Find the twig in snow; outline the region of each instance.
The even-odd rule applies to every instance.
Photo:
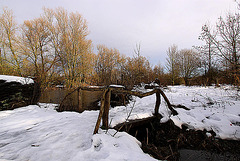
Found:
[[[112,118],[108,126],[109,128],[111,124],[113,119]],[[105,133],[106,135],[109,129],[108,127]]]
[[[124,123],[125,124],[121,124],[123,125],[114,133],[113,137],[121,130],[124,125],[125,127],[125,125],[129,118],[132,112],[136,102],[136,100],[135,100],[131,109]]]

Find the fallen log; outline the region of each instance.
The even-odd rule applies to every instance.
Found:
[[[155,88],[155,89],[149,92],[143,93],[138,92],[134,91],[130,91],[122,89],[112,89],[114,92],[119,93],[123,93],[133,95],[138,97],[141,98],[151,95],[155,93],[159,93],[158,92],[162,95],[168,106],[168,107],[172,113],[173,115],[177,115],[178,114],[176,110],[174,110],[170,102],[164,92],[159,88]],[[156,111],[155,109],[155,114],[157,114]],[[159,99],[158,97],[157,99]],[[159,103],[158,101],[157,103]]]
[[[124,131],[128,132],[130,129],[131,128],[138,127],[149,123],[156,119],[156,116],[152,116],[150,117],[140,119],[130,120],[129,120],[126,122],[121,123],[116,125],[117,126],[112,127],[118,131]]]
[[[173,105],[173,104],[171,105],[175,108],[182,108],[186,110],[190,110],[190,109],[183,105],[177,104],[179,105]]]

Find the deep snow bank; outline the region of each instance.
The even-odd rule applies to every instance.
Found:
[[[20,108],[10,111],[0,111],[0,160],[15,160],[20,161],[24,160],[37,161],[72,161],[87,160],[91,161],[98,160],[155,160],[148,155],[143,153],[137,140],[126,133],[122,132],[117,133],[114,137],[112,135],[117,131],[113,130],[109,130],[105,135],[105,131],[100,131],[100,134],[92,136],[98,114],[98,111],[86,111],[80,114],[75,112],[65,112],[59,113],[53,110],[53,106],[44,104],[46,108],[40,108],[35,105]]]

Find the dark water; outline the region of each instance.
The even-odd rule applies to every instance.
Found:
[[[153,157],[160,160],[165,160],[195,161],[240,161],[240,142],[233,140],[225,140],[210,138],[206,135],[206,131],[181,129],[174,124],[170,119],[168,122],[159,124],[159,118],[155,118],[149,119],[144,119],[127,123],[124,126],[121,130],[127,132],[131,135],[137,138],[142,144],[142,149],[144,152],[149,154]],[[120,127],[119,126],[115,126],[116,130]]]
[[[231,154],[227,152],[223,154],[214,153],[201,150],[197,150],[181,149],[180,151],[179,149],[180,156],[179,160],[182,161],[240,161],[240,154]]]

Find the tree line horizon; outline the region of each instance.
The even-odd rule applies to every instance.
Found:
[[[165,67],[160,64],[153,66],[146,57],[141,55],[141,44],[136,44],[134,51],[134,56],[130,57],[120,53],[116,48],[109,48],[103,44],[97,45],[97,53],[93,53],[93,45],[91,40],[87,38],[89,32],[86,20],[77,12],[69,12],[63,8],[50,9],[44,7],[43,14],[38,17],[31,20],[26,20],[19,26],[14,18],[13,11],[5,7],[0,15],[0,74],[5,75],[11,75],[27,77],[34,77],[36,82],[38,82],[42,88],[54,87],[61,84],[69,88],[92,85],[103,85],[118,84],[131,88],[135,85],[142,83],[149,83],[157,79],[161,85],[177,85],[181,84],[190,85],[207,85],[223,83],[228,84],[239,85],[239,80],[240,33],[240,17],[239,13],[227,13],[225,17],[219,17],[214,27],[207,24],[203,25],[199,40],[203,42],[203,46],[194,46],[190,49],[179,49],[176,44],[171,45],[166,52],[167,56]]]

